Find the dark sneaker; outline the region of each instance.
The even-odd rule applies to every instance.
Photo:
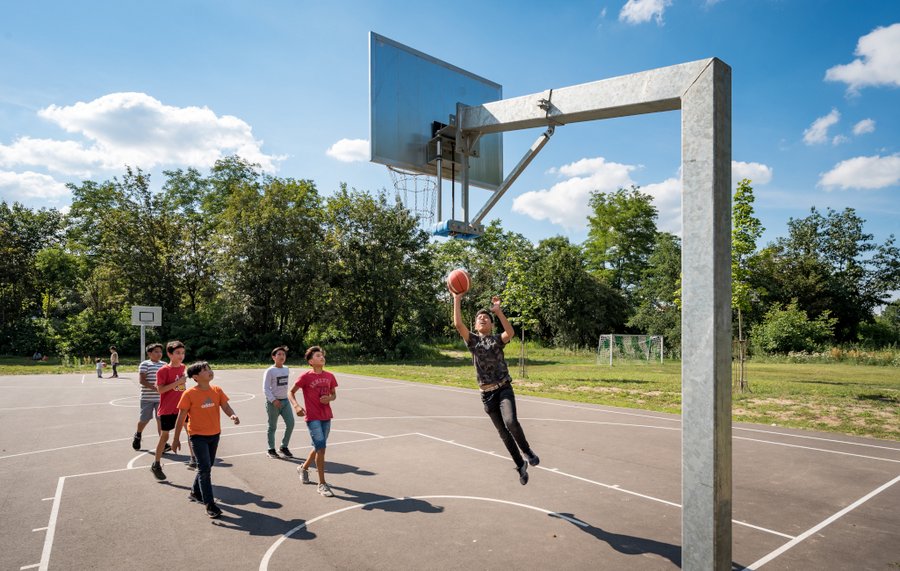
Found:
[[[163,471],[159,462],[153,462],[150,469],[151,471],[158,480],[162,480],[167,479]]]
[[[141,445],[142,435],[140,432],[136,432],[133,437],[132,446],[135,451],[139,450]]]
[[[289,458],[293,458],[294,456],[293,455],[287,447],[283,446],[279,448],[279,451],[284,457]]]
[[[327,483],[322,483],[318,485],[317,490],[320,495],[327,497],[333,497],[334,495],[330,487]]]
[[[201,495],[196,493],[193,490],[189,493],[188,498],[189,502],[199,503],[203,504],[203,500]]]
[[[530,454],[526,454],[526,458],[529,465],[531,466],[535,466],[539,465],[540,461],[539,457],[532,451]]]
[[[188,470],[195,470],[198,468],[198,464],[196,459],[192,457],[186,466]]]
[[[519,479],[521,484],[525,486],[528,482],[529,478],[527,471],[528,464],[523,462],[521,466],[516,469],[519,474]]]
[[[209,518],[214,519],[219,518],[222,514],[221,509],[214,503],[207,504],[206,511]]]
[[[300,476],[301,483],[306,485],[311,484],[309,473],[309,469],[302,469],[302,466],[297,468],[298,473]]]
[[[172,449],[170,444],[168,443],[166,443],[164,449],[164,453],[171,452]]]
[[[270,458],[275,459],[279,459],[280,457],[276,451],[275,449],[269,449],[267,452],[267,456]]]

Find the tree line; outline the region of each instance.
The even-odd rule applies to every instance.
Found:
[[[677,354],[680,344],[681,243],[676,235],[659,231],[653,199],[636,187],[591,195],[588,238],[580,245],[558,236],[534,243],[492,221],[483,236],[470,240],[433,241],[399,200],[384,191],[373,194],[342,186],[333,195],[321,196],[313,181],[271,176],[235,155],[218,161],[205,175],[195,169],[164,171],[161,191],[153,192],[148,175],[131,167],[113,180],[69,185],[74,199],[68,212],[0,203],[0,354],[101,355],[110,344],[136,355],[140,330],[129,323],[131,305],[162,306],[163,325],[149,332],[152,339],[183,338],[196,358],[261,358],[272,346],[343,343],[375,358],[415,356],[422,343],[451,337],[450,300],[442,279],[453,267],[467,268],[473,285],[462,306],[468,317],[499,293],[512,322],[531,339],[560,346],[595,346],[600,333],[664,334],[667,347]],[[753,215],[751,181],[741,181],[734,198],[733,276],[736,323],[758,351],[813,350],[833,344],[891,345],[900,341],[900,308],[895,300],[877,317],[875,312],[900,285],[900,255],[892,237],[878,245],[853,209],[817,211],[788,223],[788,235],[760,249],[755,244],[763,230]]]

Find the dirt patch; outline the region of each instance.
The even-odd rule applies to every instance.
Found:
[[[538,382],[517,381],[513,381],[513,386],[529,389],[537,389],[542,388],[545,384]]]

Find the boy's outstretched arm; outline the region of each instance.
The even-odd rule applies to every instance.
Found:
[[[299,387],[295,384],[290,390],[288,394],[288,398],[297,416],[301,417],[305,415],[305,412],[303,408],[296,399],[295,394]]]
[[[463,322],[461,315],[461,302],[462,294],[458,294],[452,293],[453,299],[453,315],[454,325],[465,343],[469,342],[470,332]]]
[[[175,430],[174,433],[172,445],[171,445],[173,453],[177,453],[180,447],[180,435],[184,425],[188,412],[188,410],[183,409],[179,409],[178,417],[177,417]]]
[[[503,333],[501,334],[501,338],[504,343],[509,343],[514,336],[515,333],[513,328],[502,310],[500,303],[501,301],[499,296],[493,296],[491,310],[498,318],[503,328]]]
[[[229,404],[227,402],[222,405],[222,409],[225,413],[234,423],[236,425],[240,424],[239,417],[235,413]]]

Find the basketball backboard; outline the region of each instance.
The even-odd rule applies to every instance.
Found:
[[[502,99],[502,86],[370,31],[370,137],[371,161],[402,169],[436,176],[436,163],[429,160],[428,142],[433,139],[435,124],[449,125],[454,123],[458,102],[472,107]],[[471,185],[495,191],[503,180],[502,147],[502,134],[495,133],[480,137],[476,147],[477,155],[469,158],[469,181]],[[454,174],[453,160],[443,160],[442,164],[443,178],[449,180]],[[454,173],[457,179],[462,175],[457,165]],[[449,150],[445,148],[442,154],[447,158]]]
[[[161,307],[155,306],[131,306],[132,320],[132,325],[155,326],[161,326]]]

